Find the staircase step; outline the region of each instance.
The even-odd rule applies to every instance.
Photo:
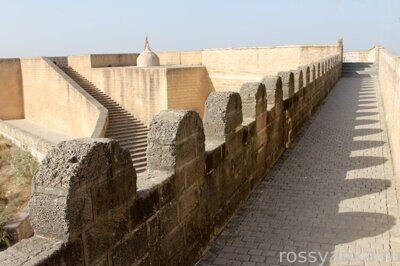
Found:
[[[146,169],[147,164],[145,163],[140,163],[136,164],[133,164],[133,165],[135,169],[136,173],[140,173],[145,171]]]
[[[139,130],[146,129],[146,128],[142,126],[129,123],[124,124],[116,123],[109,122],[109,126],[107,129],[107,133],[109,133],[114,132],[112,133],[123,131],[128,131],[134,133],[135,133],[136,130]]]
[[[146,151],[142,152],[144,151],[133,152],[132,150],[131,155],[131,157],[135,160],[140,160],[144,158],[145,160],[146,158]]]
[[[134,140],[131,142],[126,142],[123,144],[126,149],[139,149],[144,148],[146,147],[147,149],[147,139],[145,140]]]
[[[60,67],[65,73],[109,111],[109,122],[106,133],[106,137],[116,139],[124,148],[129,150],[131,154],[133,164],[137,173],[145,171],[147,166],[147,159],[146,155],[147,149],[147,140],[148,128],[140,121],[133,116],[125,109],[104,92],[100,90],[91,82],[70,67]]]
[[[132,160],[133,164],[142,163],[147,161],[147,158],[146,157],[143,157],[139,158],[132,158]]]
[[[121,122],[122,123],[128,122],[129,123],[134,123],[139,125],[143,125],[144,126],[141,122],[134,118],[129,117],[124,115],[120,115],[119,117],[115,116],[109,117],[110,119],[108,120],[119,123]]]
[[[137,131],[137,129],[133,128],[118,128],[120,129],[108,130],[106,131],[106,135],[109,136],[122,137],[141,136],[145,137],[148,135],[148,131]]]
[[[110,132],[106,132],[106,136],[112,138],[114,138],[120,140],[132,139],[132,136],[137,136],[135,135],[140,134],[140,137],[147,138],[148,133],[147,131],[143,132],[138,132],[132,131],[134,132],[123,132],[115,133],[111,134]],[[146,134],[141,134],[144,133]]]

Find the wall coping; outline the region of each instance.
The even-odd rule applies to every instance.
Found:
[[[83,96],[89,102],[93,105],[99,110],[100,114],[97,120],[96,125],[90,137],[95,138],[99,138],[104,137],[108,122],[108,110],[80,86],[71,78],[65,73],[47,57],[39,57],[43,60],[60,76],[73,88]]]

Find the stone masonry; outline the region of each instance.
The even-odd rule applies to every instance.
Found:
[[[313,265],[399,265],[400,261],[398,213],[394,178],[387,131],[384,121],[383,105],[377,79],[369,77],[346,77],[341,79],[323,106],[304,130],[296,142],[294,149],[289,149],[252,194],[249,199],[238,211],[204,257],[200,265],[293,265],[308,265],[300,260],[294,261],[293,255],[287,259],[282,253],[317,252],[325,257],[324,261],[318,258]]]
[[[221,233],[229,220],[255,186],[259,184],[281,156],[310,115],[324,99],[340,77],[341,69],[340,55],[338,54],[281,75],[264,77],[261,83],[244,84],[239,92],[212,92],[206,102],[204,120],[195,111],[183,110],[167,110],[156,115],[150,125],[147,154],[148,170],[137,176],[130,162],[130,154],[115,141],[106,139],[87,139],[64,142],[55,147],[46,157],[34,179],[33,194],[30,204],[32,224],[35,232],[34,237],[20,242],[0,254],[0,265],[191,265],[197,262],[210,242]]]

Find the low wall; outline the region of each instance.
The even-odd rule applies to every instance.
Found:
[[[24,88],[23,90],[25,117],[28,120],[37,124],[76,138],[83,137],[99,137],[104,136],[105,129],[107,121],[107,110],[62,71],[50,60],[46,58],[28,58],[21,60],[23,83]]]
[[[148,136],[148,170],[136,178],[128,152],[121,149],[116,141],[104,139],[86,139],[60,143],[44,160],[34,178],[33,193],[30,203],[31,219],[35,234],[32,238],[20,242],[0,254],[0,264],[9,265],[135,265],[191,265],[195,263],[209,243],[222,229],[235,211],[276,162],[305,122],[326,96],[340,77],[341,61],[339,55],[302,67],[292,72],[283,72],[276,76],[265,76],[261,82],[243,84],[239,92],[212,92],[206,102],[203,122],[195,111],[171,110],[163,111],[153,118]]]
[[[16,145],[22,149],[27,149],[39,162],[43,160],[48,151],[52,149],[56,143],[49,142],[44,136],[37,136],[30,133],[32,132],[25,131],[10,125],[5,121],[0,121],[0,134],[4,136],[11,141]]]
[[[378,54],[380,47],[374,47],[369,50],[365,51],[354,51],[344,52],[343,57],[344,55],[343,61],[346,62],[353,62],[372,63],[377,63],[378,61]]]
[[[384,49],[379,49],[379,80],[382,97],[384,105],[386,119],[386,123],[388,130],[392,157],[395,174],[398,176],[400,175],[400,103],[400,58]]]
[[[17,119],[21,119],[24,117],[23,94],[22,83],[21,64],[19,59],[0,59],[0,120]]]

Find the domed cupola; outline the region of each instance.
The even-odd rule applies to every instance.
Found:
[[[137,67],[145,67],[158,66],[160,65],[160,61],[159,58],[156,53],[152,52],[150,48],[147,36],[146,35],[144,51],[138,56],[137,61]]]

